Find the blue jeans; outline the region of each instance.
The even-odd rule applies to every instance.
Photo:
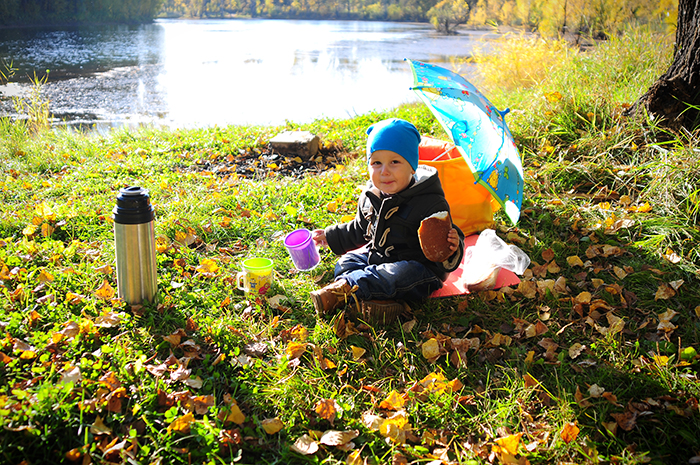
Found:
[[[419,300],[426,298],[434,291],[442,287],[442,281],[431,271],[418,261],[401,261],[376,265],[368,263],[368,254],[348,252],[340,258],[334,269],[335,279],[344,279],[352,286],[357,286],[356,296],[361,300],[392,300],[396,299]]]

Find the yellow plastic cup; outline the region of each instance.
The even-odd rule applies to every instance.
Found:
[[[237,288],[244,291],[246,294],[259,295],[265,294],[269,289],[273,280],[272,269],[273,271],[273,261],[266,258],[250,258],[242,261],[242,267],[243,271],[237,273]]]

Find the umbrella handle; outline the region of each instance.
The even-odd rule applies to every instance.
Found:
[[[452,145],[454,146],[452,146],[448,148],[443,152],[431,160],[429,161],[436,161],[438,160],[442,157],[447,154],[457,146]]]

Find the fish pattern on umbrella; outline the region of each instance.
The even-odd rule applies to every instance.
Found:
[[[412,88],[431,110],[462,154],[473,173],[476,181],[484,186],[504,208],[507,215],[513,223],[517,223],[522,205],[523,185],[523,176],[522,163],[519,153],[504,119],[506,112],[500,112],[469,82],[460,75],[439,66],[408,60],[414,73],[414,84]]]

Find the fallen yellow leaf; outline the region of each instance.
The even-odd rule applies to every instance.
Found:
[[[32,327],[36,324],[35,323],[41,320],[41,315],[35,310],[33,310],[29,313],[28,318],[29,322],[29,326]]]
[[[460,390],[464,387],[463,383],[459,380],[455,378],[447,383],[447,388],[448,392],[453,393],[454,393]]]
[[[102,418],[98,415],[94,423],[90,426],[89,431],[94,435],[107,434],[111,434],[112,430],[104,424]]]
[[[321,369],[326,370],[337,368],[337,365],[331,360],[322,356],[317,358],[319,365]]]
[[[670,332],[674,331],[677,327],[670,321],[679,313],[675,311],[670,309],[666,309],[668,310],[658,315],[659,321],[657,328],[657,330],[661,331]]]
[[[20,359],[23,360],[31,360],[37,357],[37,353],[33,350],[24,350],[20,355]]]
[[[76,305],[82,303],[85,298],[85,296],[73,293],[69,291],[69,292],[66,293],[66,302],[67,302],[72,305]]]
[[[584,265],[583,261],[577,256],[570,256],[568,257],[567,258],[567,262],[570,267],[579,266],[583,267]]]
[[[668,261],[674,264],[680,263],[681,259],[682,258],[671,249],[667,247],[667,249],[663,255]]]
[[[547,271],[552,274],[556,274],[560,272],[562,270],[561,269],[556,262],[557,261],[551,261],[547,266]]]
[[[532,299],[536,298],[537,292],[537,283],[533,281],[528,281],[522,280],[518,285],[517,289],[525,298]]]
[[[103,328],[109,328],[119,326],[121,322],[126,316],[124,313],[111,311],[107,311],[95,319],[95,326]]]
[[[190,246],[196,241],[196,237],[191,230],[186,231],[175,231],[175,241],[185,246]]]
[[[580,303],[587,304],[591,302],[591,300],[592,296],[590,292],[584,291],[580,293],[574,299],[575,303]]]
[[[182,330],[179,330],[167,336],[162,336],[165,341],[170,343],[173,347],[177,347],[180,343],[181,341],[182,335],[180,334]]]
[[[49,237],[55,231],[55,227],[49,224],[45,223],[44,222],[41,226],[41,233],[43,237]]]
[[[364,412],[361,417],[362,423],[371,431],[375,431],[379,430],[381,423],[385,420],[381,416],[367,412]]]
[[[335,420],[337,413],[340,408],[337,402],[333,399],[323,399],[318,401],[315,408],[316,413],[323,419],[330,421],[331,423]]]
[[[348,443],[353,439],[359,436],[359,430],[347,431],[341,431],[329,430],[324,432],[320,439],[319,438],[319,443],[330,446],[340,446],[344,445]]]
[[[49,221],[55,221],[56,217],[54,212],[50,206],[45,202],[43,202],[35,206],[34,213],[39,217],[44,220]]]
[[[422,354],[426,359],[430,360],[439,357],[440,353],[440,344],[438,340],[434,338],[430,338],[430,339],[422,344],[421,348]]]
[[[518,452],[518,447],[520,444],[523,433],[519,433],[496,439],[496,443],[508,453],[511,455],[516,455]]]
[[[305,434],[297,439],[291,447],[292,450],[300,454],[305,455],[311,455],[317,452],[319,448],[317,440],[316,441],[307,434]]]
[[[196,269],[197,272],[215,274],[219,269],[219,267],[214,260],[205,258],[200,261],[199,265]]]
[[[445,375],[440,372],[433,372],[424,377],[420,382],[424,387],[428,388],[431,384],[440,383],[444,383],[447,381]]]
[[[402,408],[405,404],[405,400],[398,392],[394,390],[389,394],[387,398],[380,403],[379,408],[381,409],[394,410],[398,410]]]
[[[512,342],[512,338],[509,336],[498,333],[497,332],[489,342],[494,346],[498,347],[499,346],[510,346]]]
[[[284,424],[282,422],[279,418],[275,418],[271,419],[266,419],[262,420],[261,424],[263,428],[267,434],[274,434],[278,432],[284,428]]]
[[[366,349],[354,346],[350,346],[352,352],[353,360],[357,361],[358,360],[366,353]]]
[[[406,438],[406,433],[410,431],[411,427],[404,413],[402,412],[396,412],[395,414],[381,422],[379,429],[380,434],[385,437],[389,438],[395,442],[401,444],[405,442]]]
[[[577,358],[585,348],[585,346],[577,342],[578,343],[575,343],[571,346],[570,347],[568,351],[569,357],[573,359]]]
[[[113,268],[109,265],[106,264],[95,268],[95,271],[106,275],[111,275],[113,271]]]
[[[103,280],[101,286],[96,290],[95,295],[99,298],[104,300],[108,300],[112,299],[115,295],[115,291],[113,287],[106,281],[108,280]]]
[[[561,100],[562,100],[563,96],[560,92],[556,91],[554,92],[545,94],[546,99],[550,102],[557,102]]]
[[[210,407],[214,406],[216,402],[215,396],[211,395],[204,395],[202,396],[196,396],[192,399],[194,404],[195,413],[199,415],[203,415],[207,413]]]
[[[643,204],[638,206],[637,209],[638,212],[648,212],[652,210],[652,209],[651,205],[647,202],[646,202]]]
[[[355,450],[349,454],[346,460],[346,465],[364,465],[364,461],[361,456],[360,451],[361,450]]]
[[[65,453],[66,460],[67,459],[72,462],[76,462],[80,459],[81,459],[83,455],[81,449],[79,448],[75,448]]]
[[[38,229],[38,226],[33,224],[29,224],[23,229],[22,233],[26,236],[31,236],[35,234]]]
[[[534,361],[534,356],[535,352],[533,351],[528,351],[528,352],[524,361],[526,365],[527,364],[529,365],[532,364]]]
[[[290,335],[298,341],[303,342],[307,340],[309,335],[308,331],[306,327],[302,325],[297,325],[290,329]]]
[[[44,283],[53,282],[55,278],[52,274],[45,270],[41,270],[41,271],[38,276],[37,279],[40,283]]]
[[[230,405],[230,410],[228,414],[225,418],[226,421],[230,421],[239,425],[245,423],[246,417],[242,412],[237,404],[233,403],[235,404]]]
[[[623,269],[617,266],[614,266],[613,269],[614,272],[617,277],[622,280],[623,279],[627,276],[628,273]]]
[[[565,424],[560,434],[562,439],[567,445],[576,439],[578,435],[580,430],[578,426],[574,423],[570,422],[570,423]]]
[[[655,296],[655,301],[660,300],[667,300],[676,295],[675,291],[672,287],[665,283],[662,283],[657,289]]]
[[[300,358],[306,350],[307,344],[294,341],[290,341],[286,349],[287,356],[291,359]]]

